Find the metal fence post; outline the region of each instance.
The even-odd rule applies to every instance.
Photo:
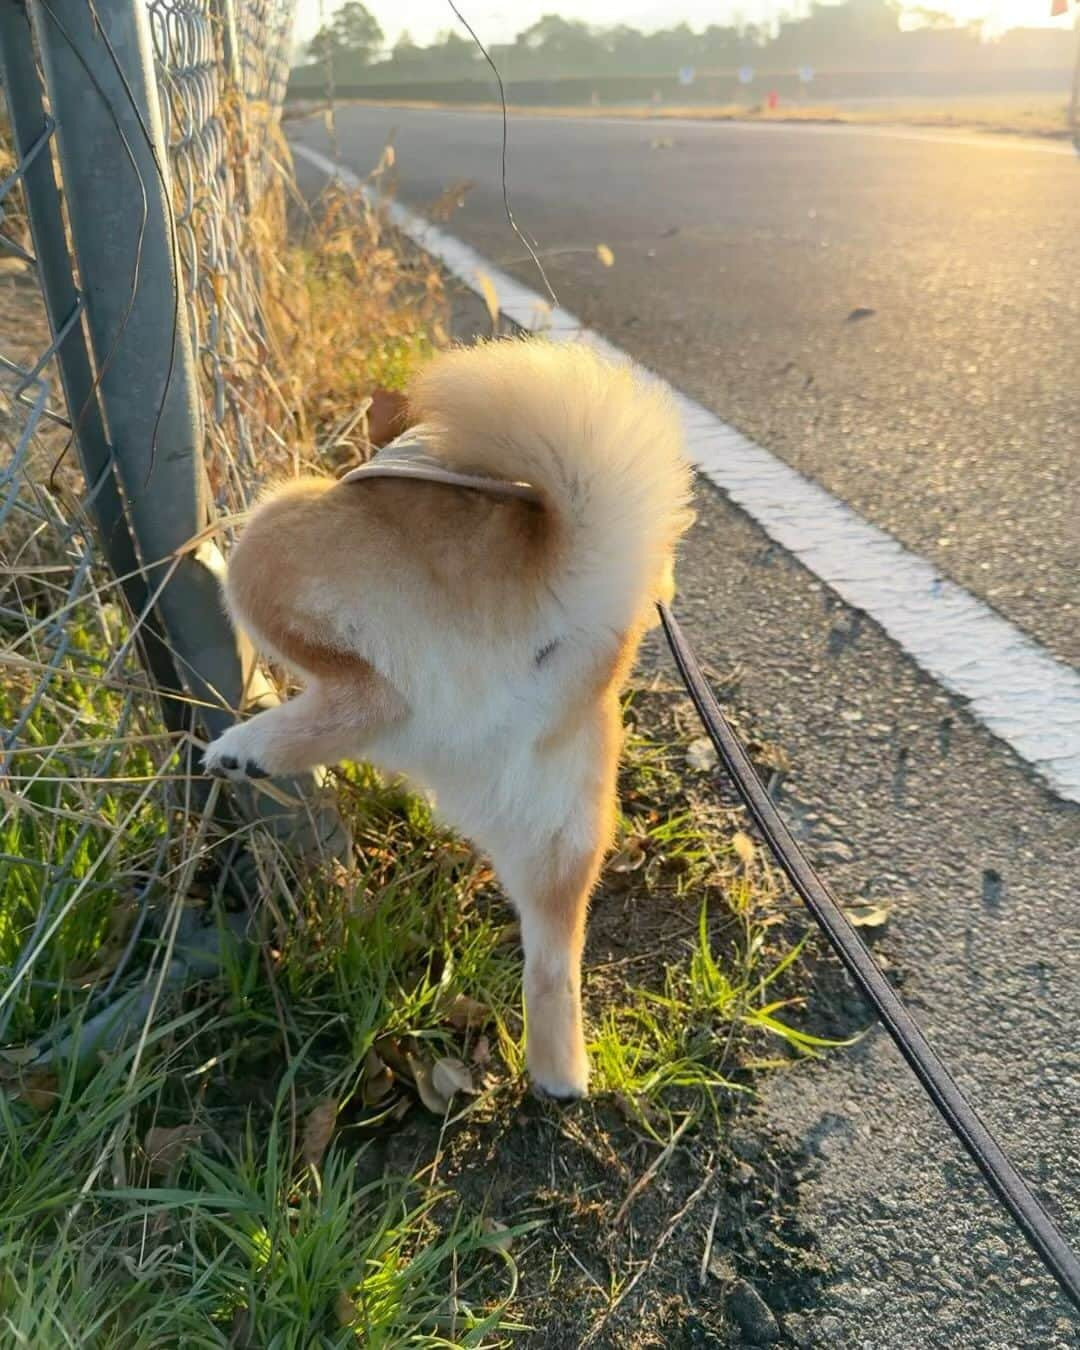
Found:
[[[89,329],[116,463],[150,587],[162,587],[157,604],[192,696],[208,704],[200,720],[216,735],[233,719],[228,709],[239,705],[244,678],[212,573],[200,559],[190,556],[174,562],[177,551],[210,523],[211,513],[201,452],[202,426],[193,356],[170,231],[168,180],[147,25],[141,7],[126,0],[100,0],[93,8],[81,0],[34,0],[33,11],[57,125],[66,203],[83,285]]]
[[[257,672],[249,645],[234,634],[221,603],[222,556],[212,539],[193,551],[184,548],[211,523],[212,506],[202,453],[202,420],[195,364],[178,267],[171,211],[171,188],[146,10],[141,0],[29,0],[56,124],[66,203],[106,425],[140,559],[181,676],[209,736],[220,735],[247,701],[267,702],[269,691]],[[301,812],[322,847],[340,853],[343,833],[335,812],[319,807],[320,820]],[[252,795],[256,810],[280,819],[283,811],[262,794]]]
[[[183,688],[155,613],[148,612],[149,592],[141,572],[114,472],[111,452],[79,315],[83,300],[73,281],[58,192],[48,146],[55,126],[44,110],[28,16],[20,0],[0,0],[0,69],[18,162],[24,163],[23,184],[37,267],[70,419],[78,431],[75,441],[88,489],[82,503],[94,522],[100,547],[122,585],[132,613],[146,616],[138,634],[141,655],[161,695],[163,717],[174,730],[183,722],[184,706],[168,694],[182,694]]]

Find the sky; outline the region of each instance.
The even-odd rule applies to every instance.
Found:
[[[646,31],[685,22],[697,29],[741,17],[746,22],[764,22],[801,8],[797,0],[700,0],[501,0],[456,0],[483,41],[506,42],[545,13],[553,12],[599,25],[628,23]],[[439,31],[457,24],[446,0],[365,0],[392,45],[404,27],[421,46],[433,40]],[[1049,24],[1050,0],[921,0],[925,7],[946,11],[961,21],[982,21],[989,32],[1000,32],[1013,26]],[[320,26],[320,12],[332,13],[338,0],[299,0],[296,36],[302,42]],[[1068,26],[1069,19],[1055,21]]]

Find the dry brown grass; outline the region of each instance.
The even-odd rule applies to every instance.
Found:
[[[193,767],[159,731],[155,698],[132,657],[131,622],[115,580],[108,575],[79,505],[86,491],[68,430],[26,405],[31,396],[54,406],[61,394],[56,370],[47,365],[48,389],[37,383],[17,402],[18,369],[30,370],[49,346],[50,332],[33,266],[11,257],[0,261],[0,352],[16,367],[0,388],[0,469],[6,470],[0,543],[0,722],[18,732],[0,786],[7,807],[5,859],[1,860],[0,965],[15,963],[45,904],[77,906],[86,866],[121,877],[146,870],[151,887],[181,907],[193,850],[209,850],[198,811],[177,825],[170,782],[184,784]],[[310,209],[299,202],[285,141],[262,126],[260,142],[270,153],[250,159],[250,123],[225,106],[229,170],[186,190],[183,172],[174,175],[175,228],[184,284],[174,311],[191,329],[205,411],[205,460],[224,527],[248,507],[263,482],[364,454],[364,407],[381,386],[404,383],[411,363],[441,338],[442,289],[437,272],[401,248],[362,194],[328,193]],[[147,863],[145,841],[115,827],[129,805],[141,811],[144,788],[153,828],[172,837],[155,862]],[[16,192],[6,195],[1,230],[24,248],[25,214]],[[70,860],[50,830],[59,818],[90,841]],[[21,973],[19,1010],[32,1023],[40,1011],[29,989],[30,965]],[[15,163],[0,116],[0,174]],[[63,957],[61,942],[34,951],[43,968]],[[142,748],[133,759],[128,742],[137,727]]]
[[[29,237],[29,229],[21,186],[17,186],[4,200],[3,222],[0,226],[0,233],[12,240],[23,249],[27,248]],[[14,170],[16,161],[10,128],[3,110],[0,105],[0,180],[4,179]]]
[[[446,300],[439,271],[391,231],[364,191],[332,184],[309,206],[295,193],[290,164],[273,191],[268,191],[248,222],[254,262],[260,278],[260,301],[266,345],[263,377],[269,397],[265,412],[272,441],[284,448],[292,465],[272,465],[273,470],[313,463],[324,469],[366,452],[365,403],[381,388],[401,389],[414,365],[446,339]],[[364,187],[376,190],[393,163],[388,155],[373,171]],[[280,156],[287,161],[288,147],[279,139]]]
[[[0,1061],[0,1311],[18,1344],[273,1344],[484,1345],[532,1335],[546,1343],[649,1347],[680,1343],[693,1324],[710,1343],[723,1344],[727,1271],[760,1284],[782,1314],[812,1298],[817,1266],[797,1219],[790,1161],[771,1145],[754,1168],[728,1148],[729,1127],[762,1071],[815,1048],[802,1029],[798,932],[788,928],[778,880],[686,740],[699,734],[673,688],[652,683],[633,696],[620,843],[595,903],[588,960],[597,1096],[566,1114],[523,1098],[517,937],[483,861],[436,828],[424,803],[352,766],[336,776],[357,849],[354,864],[298,876],[246,829],[262,908],[251,944],[228,939],[247,925],[220,894],[231,840],[187,793],[193,761],[164,740],[134,660],[115,661],[126,629],[110,580],[99,568],[70,606],[64,588],[81,558],[49,516],[30,554],[0,537],[0,565],[13,561],[0,629],[0,724],[13,726],[41,677],[50,681],[0,782],[0,968],[13,968],[37,923],[55,922],[26,971],[5,986],[19,995]],[[430,261],[402,247],[362,195],[329,191],[310,210],[295,198],[285,150],[255,211],[244,213],[247,144],[238,118],[235,211],[215,200],[180,223],[204,266],[190,309],[202,360],[209,464],[223,508],[244,507],[261,480],[364,453],[362,408],[379,386],[396,385],[444,334],[442,284]],[[47,338],[32,285],[21,285],[0,323],[39,351]],[[444,1103],[421,1091],[422,1074],[452,1061],[481,1091]],[[174,953],[195,948],[208,962],[184,994],[173,983]],[[138,1044],[119,1045],[125,1029],[110,1000],[133,998]],[[33,499],[44,482],[35,458],[24,491]]]

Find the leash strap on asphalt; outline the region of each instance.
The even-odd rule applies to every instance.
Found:
[[[1080,1261],[1028,1185],[972,1107],[828,889],[812,867],[777,810],[706,681],[682,629],[666,605],[657,605],[667,639],[683,680],[713,744],[727,768],[740,795],[780,865],[946,1122],[976,1163],[988,1183],[1072,1303],[1080,1310]]]

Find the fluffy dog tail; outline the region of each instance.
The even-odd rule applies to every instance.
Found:
[[[634,620],[647,599],[670,598],[669,550],[690,522],[691,471],[684,457],[679,417],[661,386],[629,365],[610,362],[580,343],[559,343],[533,338],[489,343],[445,353],[421,371],[409,395],[413,417],[430,429],[434,453],[457,469],[528,482],[539,489],[558,525],[552,584],[561,601],[592,601],[593,619],[619,626]]]

